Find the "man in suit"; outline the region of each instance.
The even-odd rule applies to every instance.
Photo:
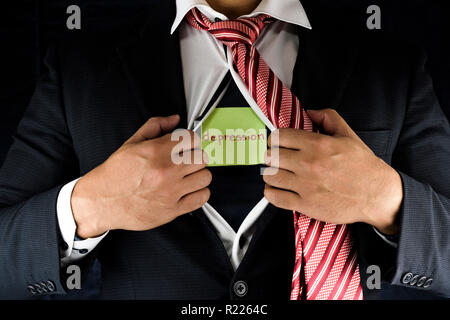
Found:
[[[127,299],[289,299],[295,252],[292,209],[326,223],[350,225],[359,267],[360,283],[364,299],[450,297],[450,232],[450,172],[446,169],[450,159],[450,129],[434,95],[422,55],[382,37],[349,36],[318,28],[312,29],[299,1],[247,0],[173,1],[158,1],[145,24],[139,28],[134,37],[113,45],[96,42],[62,46],[50,50],[46,60],[48,72],[40,81],[0,173],[0,297],[29,298],[70,293],[64,279],[66,265],[77,263],[86,276],[96,260],[101,264],[100,298]],[[220,91],[222,80],[234,69],[227,64],[229,51],[210,35],[190,27],[183,18],[194,6],[212,20],[232,19],[248,14],[268,14],[278,19],[255,45],[267,63],[308,109],[308,115],[322,133],[312,133],[296,129],[279,129],[279,143],[270,146],[279,150],[279,160],[271,159],[269,149],[267,164],[280,169],[244,184],[243,191],[250,195],[260,190],[270,204],[238,216],[232,216],[251,200],[245,198],[226,205],[218,197],[215,177],[228,186],[225,191],[234,194],[225,176],[249,175],[249,170],[222,174],[206,167],[206,162],[176,165],[170,160],[175,143],[169,135],[177,127],[192,129],[194,121],[214,99],[209,93],[222,92],[220,103],[252,105],[243,88],[231,81],[228,89]],[[381,269],[382,289],[367,287],[367,268],[373,265]],[[198,152],[198,144],[184,147],[187,154]],[[209,205],[208,200],[224,210],[221,215]]]

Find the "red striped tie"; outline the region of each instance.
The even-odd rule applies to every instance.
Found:
[[[291,300],[308,299],[343,299],[356,300],[362,299],[362,293],[358,265],[348,226],[329,224],[312,219],[298,212],[294,212],[294,220],[296,253],[291,296]],[[312,131],[314,126],[297,98],[276,76],[261,57],[253,44],[265,26],[275,20],[266,14],[251,18],[241,18],[234,20],[222,21],[213,23],[195,7],[186,16],[187,22],[196,29],[208,31],[224,44],[231,49],[235,67],[256,103],[276,128],[288,127]]]

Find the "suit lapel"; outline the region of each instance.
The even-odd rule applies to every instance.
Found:
[[[150,11],[145,25],[137,31],[134,37],[117,47],[117,51],[123,66],[124,72],[137,100],[139,108],[145,119],[155,116],[167,116],[178,113],[181,117],[180,127],[186,127],[187,121],[186,105],[182,71],[178,31],[170,36],[170,28],[175,15],[175,1],[158,1]]]
[[[350,79],[357,54],[354,44],[346,41],[344,36],[333,35],[328,32],[323,32],[313,26],[313,30],[299,27],[298,32],[299,36],[300,46],[294,71],[292,90],[299,98],[305,109],[319,109],[328,108],[339,109],[345,90]]]

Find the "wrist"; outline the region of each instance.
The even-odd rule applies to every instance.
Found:
[[[398,220],[397,217],[403,201],[403,188],[401,178],[397,171],[391,167],[387,165],[387,172],[385,182],[382,187],[383,192],[381,192],[378,202],[374,207],[373,213],[369,223],[376,228],[382,233],[388,235],[398,234],[399,230]]]
[[[397,223],[396,222],[396,213],[392,214],[386,214],[383,218],[382,215],[381,215],[370,224],[373,226],[379,231],[383,234],[388,235],[394,235],[398,233],[399,231],[399,227]]]
[[[97,203],[98,201],[94,195],[94,193],[89,191],[83,177],[75,184],[71,198],[71,206],[73,215],[76,225],[76,232],[77,236],[84,239],[97,237],[108,231],[107,227],[103,225],[103,219],[101,218],[102,212]]]

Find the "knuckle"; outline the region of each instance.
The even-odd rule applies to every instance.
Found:
[[[178,201],[181,196],[179,192],[174,192],[171,190],[167,188],[162,191],[162,193],[161,200],[169,206],[174,206]]]
[[[165,185],[169,180],[170,182],[170,177],[169,170],[168,170],[164,168],[159,168],[155,170],[154,170],[153,174],[149,175],[148,176],[148,180],[150,180],[150,182],[157,186],[161,186]],[[164,192],[165,189],[163,187],[162,191]]]
[[[330,108],[327,108],[323,111],[328,115],[336,115],[337,113],[338,112],[334,109]]]
[[[322,172],[323,168],[324,170],[324,165],[322,160],[318,158],[313,158],[307,162],[308,168],[311,172],[316,173]]]
[[[150,124],[156,123],[158,121],[158,117],[151,117],[148,121],[147,123]]]
[[[158,150],[161,148],[158,148],[159,143],[156,141],[150,141],[146,144],[145,149],[146,153],[149,158],[149,160],[153,160],[157,158],[159,153]]]
[[[150,118],[149,121],[149,122],[154,123],[158,123],[166,117],[156,116],[154,116]]]
[[[325,151],[330,149],[331,147],[331,142],[329,137],[324,135],[316,135],[315,138],[315,143],[318,148]]]
[[[278,128],[278,134],[274,136],[276,137],[274,138],[284,139],[289,138],[292,132],[292,129],[290,128],[280,128],[279,130]]]
[[[158,123],[159,123],[161,118],[159,117],[151,117],[144,125],[144,127],[152,126],[157,124]]]

